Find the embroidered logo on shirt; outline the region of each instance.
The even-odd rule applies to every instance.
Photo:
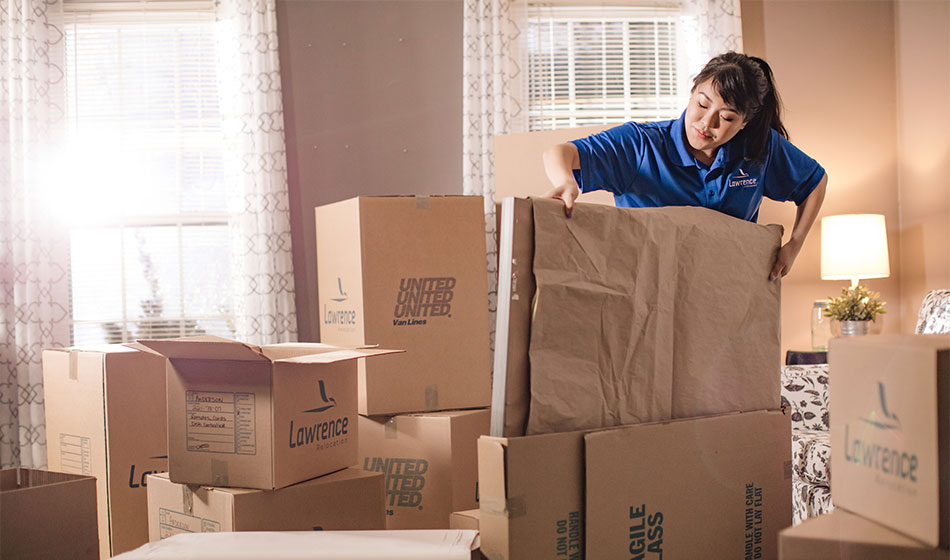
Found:
[[[739,167],[738,173],[731,178],[728,183],[728,187],[756,187],[758,179],[750,176]]]

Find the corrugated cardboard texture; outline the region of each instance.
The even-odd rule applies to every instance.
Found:
[[[477,439],[489,431],[489,410],[476,410],[433,413],[422,413],[389,417],[360,417],[359,464],[364,470],[386,473],[386,529],[449,529],[449,517],[452,512],[476,507],[477,473]]]
[[[41,560],[56,560],[61,559],[94,560],[100,557],[98,536],[95,479],[86,476],[28,469],[10,469],[0,471],[0,555],[3,559]]]
[[[783,234],[780,226],[759,226],[708,209],[687,207],[631,209],[589,205],[577,206],[572,218],[566,218],[560,200],[533,200],[535,233],[534,269],[537,286],[530,344],[531,400],[527,434],[603,427],[738,411],[769,409],[779,407],[780,284],[767,279]]]
[[[152,542],[185,532],[352,530],[376,530],[384,528],[383,498],[383,476],[377,473],[370,473],[354,468],[349,468],[328,475],[272,491],[179,485],[170,481],[166,474],[149,477],[149,537]]]
[[[165,385],[165,358],[115,345],[96,349],[50,350],[43,353],[43,363],[48,463],[51,470],[96,476],[100,548],[103,559],[146,543],[148,539],[145,478],[148,473],[167,471],[167,435]]]
[[[366,415],[389,415],[412,412],[489,406],[491,373],[487,289],[485,221],[482,197],[460,196],[421,197],[397,196],[393,197],[365,197],[317,208],[319,297],[322,312],[321,341],[340,344],[366,343],[407,350],[405,355],[360,365],[360,413]],[[354,207],[358,209],[358,219],[353,219]],[[351,278],[359,274],[359,283]]]
[[[829,353],[831,428],[832,495],[835,504],[933,546],[950,546],[950,518],[948,514],[950,467],[950,335],[882,335],[832,339]]]
[[[779,531],[791,524],[790,419],[781,411],[763,411],[625,427],[585,435],[587,528],[586,535],[586,557],[591,559],[624,558],[661,558],[707,558],[777,558]]]
[[[584,552],[584,432],[572,432],[511,438],[481,437],[478,444],[480,501],[479,506],[479,524],[482,541],[482,553],[491,560],[535,560],[539,558],[577,557]]]
[[[793,528],[787,528],[780,533],[780,560],[946,560],[950,559],[950,551],[943,549],[934,549],[860,516],[851,513],[839,507],[831,513],[812,518]]]

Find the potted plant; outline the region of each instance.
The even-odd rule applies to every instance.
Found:
[[[870,291],[864,286],[858,285],[854,287],[843,288],[841,296],[837,298],[830,298],[824,314],[832,319],[832,331],[839,336],[849,336],[865,334],[869,332],[870,323],[874,321],[878,315],[886,313],[883,308],[886,303],[881,301],[879,293]]]

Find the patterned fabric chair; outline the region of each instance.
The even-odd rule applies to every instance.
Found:
[[[782,404],[791,411],[792,434],[793,492],[793,524],[797,524],[806,519],[834,510],[831,493],[828,381],[829,372],[827,363],[817,365],[783,366],[781,388]],[[919,334],[950,333],[950,290],[934,290],[926,295],[920,309],[915,332]]]

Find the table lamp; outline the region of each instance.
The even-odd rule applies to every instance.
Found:
[[[820,272],[822,280],[851,280],[851,289],[856,288],[860,279],[886,278],[890,275],[885,217],[879,214],[848,214],[823,217],[821,223],[821,251]]]

